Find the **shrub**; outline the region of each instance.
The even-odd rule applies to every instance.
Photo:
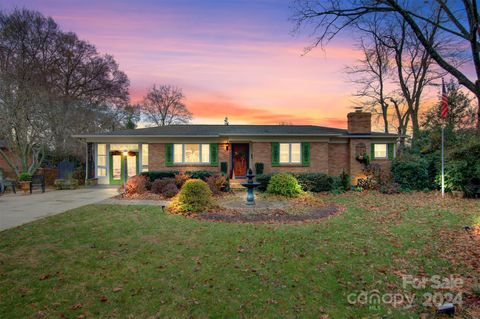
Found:
[[[286,173],[279,173],[273,175],[268,183],[267,192],[273,194],[286,196],[291,197],[296,197],[302,193],[302,189],[297,180],[293,175]]]
[[[341,184],[344,191],[346,191],[350,190],[351,186],[350,179],[350,177],[343,169],[342,172],[340,175]]]
[[[130,194],[141,194],[147,192],[146,185],[147,178],[148,177],[139,175],[140,176],[134,176],[129,178],[126,183],[125,188],[125,193]]]
[[[190,178],[190,176],[182,172],[176,175],[175,176],[175,183],[177,187],[177,188],[181,188],[186,181]]]
[[[433,186],[433,182],[429,177],[429,163],[424,159],[417,156],[406,156],[399,158],[395,159],[392,164],[392,172],[394,181],[400,185],[403,190],[418,190],[431,189]]]
[[[188,171],[185,173],[191,177],[189,178],[196,179],[200,179],[204,181],[206,180],[206,178],[211,176],[215,174],[214,172],[205,170],[198,170],[194,171]]]
[[[319,192],[332,190],[334,182],[332,177],[326,174],[322,173],[298,173],[293,175],[298,181],[304,191]]]
[[[474,139],[474,141],[461,146],[452,152],[447,160],[446,171],[446,178],[447,186],[450,182],[452,189],[464,191],[466,197],[480,197],[480,141]]]
[[[206,209],[211,205],[212,199],[212,193],[207,183],[201,180],[197,179],[191,179],[186,181],[172,204],[172,208],[176,211],[182,213],[199,212]]]
[[[19,181],[31,181],[32,179],[32,175],[26,172],[22,172],[24,173],[21,173],[19,177]]]
[[[154,193],[158,194],[162,194],[163,192],[164,187],[170,184],[172,184],[176,186],[176,183],[175,178],[165,178],[161,179],[156,179],[152,184],[151,191]]]
[[[221,173],[227,175],[228,171],[228,166],[227,162],[222,162],[220,163]]]
[[[71,179],[57,179],[54,181],[54,185],[57,190],[77,189],[79,184],[78,180],[70,178]]]
[[[148,172],[142,172],[141,175],[144,176],[145,176],[152,182],[158,179],[167,178],[174,178],[176,174],[180,173],[177,171],[150,171]]]
[[[256,175],[258,175],[263,174],[264,170],[264,163],[260,163],[262,162],[258,163],[255,163],[255,169]]]
[[[256,176],[256,182],[260,183],[260,184],[257,188],[258,191],[266,191],[270,180],[273,174],[269,173],[271,174],[260,174]]]
[[[214,175],[206,178],[206,181],[212,192],[214,194],[218,195],[224,188],[225,183],[227,182],[227,178],[223,175],[219,174]]]
[[[169,198],[173,197],[178,194],[179,190],[177,186],[174,184],[170,183],[170,184],[165,185],[162,190],[162,195],[167,198]]]

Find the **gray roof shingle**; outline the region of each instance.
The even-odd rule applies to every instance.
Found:
[[[312,135],[325,136],[354,136],[348,133],[346,129],[333,128],[313,125],[201,125],[187,124],[185,125],[176,125],[152,127],[142,128],[138,129],[122,130],[108,132],[95,134],[85,134],[84,136],[175,136],[207,136],[211,137],[243,135],[261,136],[280,135],[294,135],[299,136],[303,135],[308,136]],[[396,134],[375,133],[370,134],[373,136],[387,136],[396,137]]]

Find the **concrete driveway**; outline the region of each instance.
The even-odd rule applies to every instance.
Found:
[[[94,187],[90,188],[83,188],[75,190],[49,191],[45,193],[35,193],[31,195],[20,195],[21,191],[17,192],[17,195],[10,195],[0,196],[0,230],[2,230],[24,224],[43,217],[56,214],[82,206],[99,202],[118,194],[118,187],[113,188],[99,187]]]

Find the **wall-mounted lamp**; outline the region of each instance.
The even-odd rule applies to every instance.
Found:
[[[124,150],[123,153],[124,156],[127,156],[128,154],[128,150]]]
[[[229,144],[227,142],[226,147],[226,151],[229,151]]]

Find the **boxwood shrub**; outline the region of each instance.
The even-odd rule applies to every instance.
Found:
[[[172,204],[174,209],[179,212],[182,213],[200,212],[204,210],[210,206],[212,202],[212,193],[207,183],[202,180],[196,179],[191,179],[186,181]]]
[[[339,188],[338,191],[341,189],[348,191],[349,185],[343,185],[344,181],[339,177],[330,176],[326,174],[322,173],[288,173],[296,178],[301,187],[303,191],[317,192],[330,191],[334,190],[335,188]],[[267,174],[260,174],[256,176],[256,181],[260,183],[257,189],[260,191],[266,191],[270,180],[272,176],[281,173],[269,173]],[[349,180],[348,174],[346,176]]]
[[[294,197],[298,196],[302,193],[302,189],[297,180],[292,174],[286,173],[277,173],[272,176],[267,187],[267,192],[273,194],[277,195],[281,195],[289,197]]]
[[[152,182],[158,179],[169,178],[174,178],[176,174],[180,173],[177,171],[150,171],[148,172],[142,172],[141,175],[144,176],[145,176]]]

